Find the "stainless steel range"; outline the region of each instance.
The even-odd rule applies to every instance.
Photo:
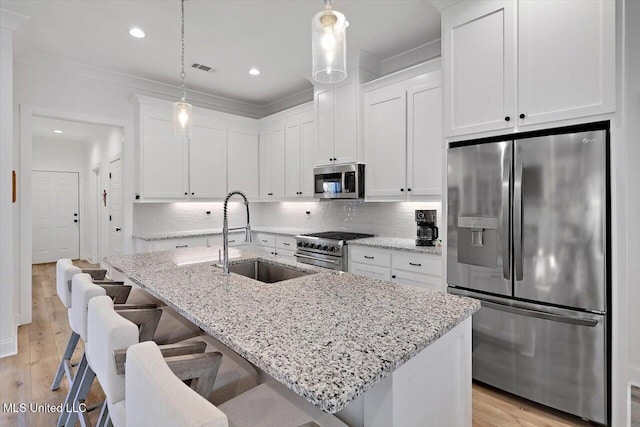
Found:
[[[306,234],[296,236],[297,246],[297,250],[294,254],[299,262],[310,264],[336,270],[347,271],[348,265],[348,253],[346,245],[349,240],[361,239],[374,236],[371,234],[355,233],[335,231],[325,232]]]

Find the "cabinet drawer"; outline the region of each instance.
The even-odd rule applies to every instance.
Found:
[[[207,238],[203,237],[201,238],[170,239],[158,241],[154,242],[154,251],[172,250],[185,248],[192,247],[203,247],[207,246]]]
[[[234,233],[230,233],[228,242],[229,246],[237,246],[245,243],[245,236],[243,232],[240,233],[236,232]],[[208,246],[223,246],[223,235],[216,235],[208,238]]]
[[[264,233],[255,233],[254,236],[255,237],[254,242],[258,245],[260,246],[275,247],[275,235],[268,234]]]
[[[361,247],[350,247],[350,262],[362,263],[384,267],[391,267],[391,260],[390,251],[373,248]]]
[[[391,272],[391,280],[397,283],[407,285],[439,291],[442,291],[442,279],[439,277],[393,269]]]
[[[282,249],[290,251],[295,251],[296,247],[296,241],[294,237],[288,236],[276,236],[276,245],[275,245],[277,249]]]
[[[373,265],[364,264],[352,262],[349,266],[349,273],[371,278],[383,280],[387,280],[387,281],[391,279],[391,272],[389,268],[382,267]]]
[[[437,276],[442,276],[442,262],[441,257],[407,252],[393,252],[393,261],[392,266],[394,269],[398,269]]]

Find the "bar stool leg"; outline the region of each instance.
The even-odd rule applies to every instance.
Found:
[[[84,372],[88,366],[85,354],[84,353],[77,370],[76,374],[67,394],[64,405],[62,409],[61,413],[56,425],[57,427],[61,427],[65,425],[69,414],[69,409],[71,408],[80,385]]]
[[[72,331],[71,335],[69,338],[68,343],[59,367],[51,387],[51,390],[54,391],[58,389],[60,385],[63,376],[65,372],[65,367],[66,363],[70,360],[77,345],[78,341],[80,337],[77,333]]]
[[[95,374],[91,367],[87,364],[82,377],[79,381],[79,387],[77,388],[77,392],[71,403],[72,405],[72,411],[68,415],[64,425],[68,427],[74,427],[80,411],[79,408],[79,404],[84,402],[87,397],[94,379],[95,378]]]

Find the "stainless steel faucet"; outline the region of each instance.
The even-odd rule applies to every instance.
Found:
[[[223,275],[229,275],[229,266],[228,243],[228,232],[231,230],[245,230],[245,242],[250,243],[251,241],[250,217],[249,212],[249,202],[245,194],[239,191],[231,191],[226,197],[224,201],[223,214]],[[245,227],[236,227],[229,229],[228,224],[227,206],[230,198],[235,195],[238,195],[242,197],[246,206],[247,222]]]

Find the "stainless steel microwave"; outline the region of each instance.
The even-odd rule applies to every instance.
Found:
[[[350,164],[320,167],[314,168],[314,196],[318,198],[327,199],[355,199],[364,198],[364,180],[365,182],[364,164]]]

